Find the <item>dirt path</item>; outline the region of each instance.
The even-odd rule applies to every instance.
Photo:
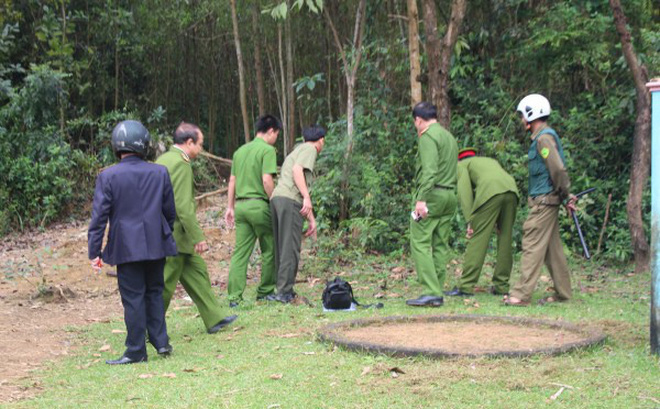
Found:
[[[87,256],[87,230],[86,221],[71,224],[52,226],[47,232],[35,234],[8,237],[0,242],[0,361],[2,365],[0,376],[0,402],[9,402],[33,396],[41,390],[38,378],[31,373],[41,368],[45,362],[75,353],[74,334],[66,331],[69,327],[87,325],[121,318],[122,310],[115,278],[107,275],[114,268],[106,266],[102,274],[94,274],[89,267]],[[214,198],[197,213],[204,227],[211,250],[203,256],[208,262],[212,284],[225,290],[231,248],[233,244],[233,233],[219,229],[215,216],[221,210],[219,204],[224,199]],[[181,291],[177,291],[177,296],[186,295]]]

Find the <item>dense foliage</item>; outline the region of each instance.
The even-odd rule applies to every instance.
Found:
[[[0,232],[42,226],[86,207],[97,170],[114,162],[109,146],[109,132],[117,121],[129,117],[142,119],[159,141],[167,142],[167,136],[181,119],[198,123],[205,129],[208,151],[228,158],[242,142],[236,61],[228,2],[202,1],[86,1],[0,0],[0,213]],[[480,0],[470,2],[462,33],[455,48],[451,71],[452,131],[461,146],[477,146],[483,155],[496,157],[515,178],[524,196],[526,192],[526,154],[529,143],[514,112],[516,102],[526,93],[541,92],[550,98],[554,111],[551,122],[563,138],[574,192],[594,186],[599,190],[584,202],[581,216],[589,244],[596,247],[609,193],[613,198],[603,246],[606,256],[627,261],[630,251],[625,210],[635,112],[635,95],[628,68],[623,59],[607,0],[574,1]],[[349,192],[340,190],[345,143],[346,86],[331,34],[321,15],[306,7],[292,9],[286,15],[293,27],[297,127],[317,121],[330,128],[313,193],[322,226],[338,231],[344,239],[377,251],[398,251],[406,246],[413,159],[417,145],[409,109],[407,29],[405,0],[376,0],[368,2],[364,57],[358,72],[354,148]],[[271,4],[241,0],[238,11],[248,83],[248,109],[251,117],[257,117],[254,56],[257,48],[261,50],[266,91],[265,111],[280,114],[280,87],[278,23],[272,12],[253,14],[254,8],[274,10]],[[635,0],[625,4],[635,46],[641,61],[657,76],[660,65],[660,11],[653,0]],[[351,33],[353,1],[330,4],[339,32]],[[339,199],[343,195],[350,197],[350,219],[339,222]],[[570,250],[580,251],[567,217],[562,230]],[[198,171],[200,190],[209,190],[219,175]],[[455,245],[463,246],[463,223],[456,223]],[[523,199],[518,216],[519,226],[527,210]],[[441,10],[448,10],[449,1],[437,0]]]

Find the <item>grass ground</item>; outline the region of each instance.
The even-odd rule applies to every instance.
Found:
[[[175,354],[168,359],[159,358],[151,349],[149,363],[117,367],[105,365],[103,360],[118,357],[123,351],[123,323],[119,318],[109,323],[70,329],[79,345],[76,355],[53,363],[40,375],[43,392],[33,399],[10,404],[9,408],[97,407],[102,408],[395,408],[525,408],[546,406],[569,408],[660,408],[660,359],[650,355],[648,338],[650,274],[633,275],[627,270],[584,263],[573,264],[575,299],[568,303],[518,308],[501,306],[500,298],[483,293],[474,296],[478,306],[459,299],[446,299],[446,305],[439,309],[415,309],[405,306],[404,299],[418,295],[418,288],[407,262],[377,256],[349,257],[338,263],[308,262],[300,276],[309,282],[297,284],[297,291],[314,303],[316,307],[255,304],[253,286],[248,287],[245,301],[237,310],[239,321],[222,333],[207,336],[195,309],[179,300],[168,314],[168,328]],[[433,360],[422,358],[397,358],[358,354],[317,342],[315,333],[320,326],[334,321],[364,317],[422,313],[514,315],[563,320],[598,327],[609,336],[604,345],[557,357],[541,356],[523,359],[475,359]],[[358,299],[364,303],[384,301],[384,309],[322,314],[320,299],[323,283],[313,278],[328,278],[342,272],[353,285]],[[456,263],[449,274],[447,288],[456,283]],[[490,272],[487,266],[481,284],[487,286]],[[405,373],[391,373],[395,366]]]

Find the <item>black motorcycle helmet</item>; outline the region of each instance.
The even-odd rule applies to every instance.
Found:
[[[121,153],[134,153],[144,158],[147,154],[149,149],[151,137],[148,131],[139,121],[131,120],[125,120],[116,125],[112,133],[112,149],[119,158]]]

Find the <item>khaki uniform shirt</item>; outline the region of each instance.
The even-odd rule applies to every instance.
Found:
[[[303,168],[308,189],[309,190],[310,186],[316,159],[318,155],[316,148],[312,143],[302,143],[297,146],[287,157],[282,165],[281,174],[276,187],[273,193],[273,197],[277,196],[286,197],[302,204],[303,197],[295,183],[293,176],[293,168],[295,164],[299,165]]]

